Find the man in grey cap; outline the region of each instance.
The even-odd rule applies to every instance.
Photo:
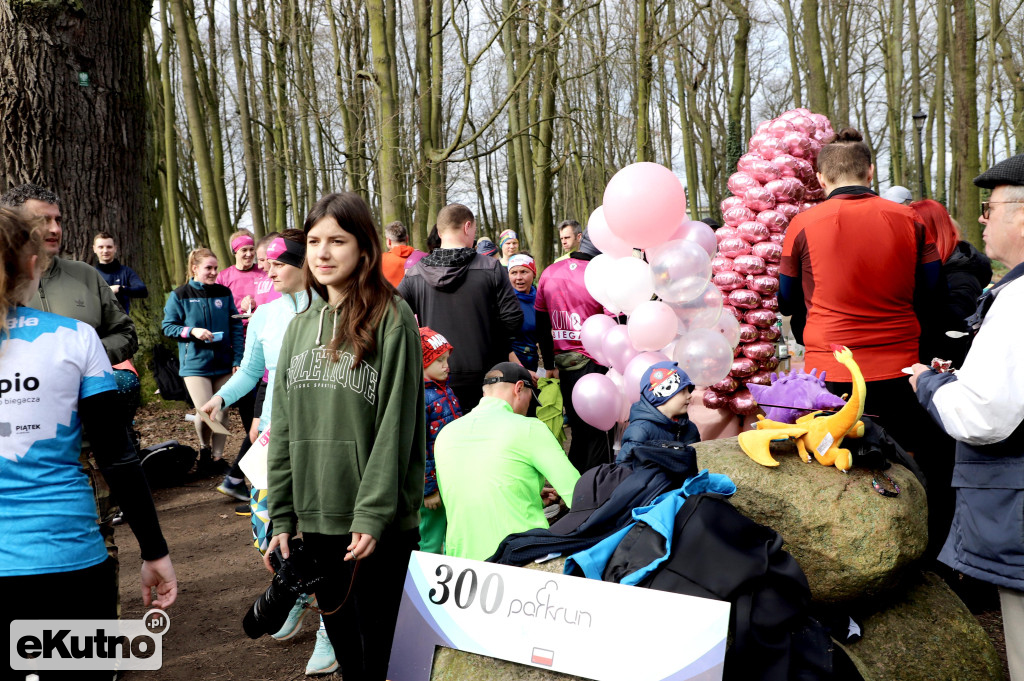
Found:
[[[915,363],[911,382],[921,403],[941,427],[958,442],[952,483],[956,492],[955,516],[939,560],[962,573],[999,586],[1010,675],[1012,681],[1024,681],[1024,466],[1024,361],[1021,357],[1021,340],[1024,332],[1024,154],[1019,154],[992,167],[973,181],[980,187],[993,190],[989,201],[983,202],[981,219],[986,254],[1013,269],[979,299],[978,310],[967,322],[976,335],[961,369],[954,373],[940,373]]]

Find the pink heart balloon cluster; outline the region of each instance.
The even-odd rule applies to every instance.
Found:
[[[828,117],[798,107],[760,124],[749,141],[748,150],[738,161],[736,171],[728,178],[727,185],[732,195],[720,202],[724,226],[717,230],[718,252],[711,262],[711,281],[723,295],[723,317],[730,314],[739,324],[740,333],[728,375],[708,387],[704,394],[704,406],[715,409],[727,409],[738,414],[754,414],[758,406],[744,383],[770,384],[772,371],[778,367],[775,345],[781,335],[777,326],[779,268],[785,231],[790,221],[798,214],[824,200],[824,192],[816,178],[816,158],[822,146],[835,135]]]

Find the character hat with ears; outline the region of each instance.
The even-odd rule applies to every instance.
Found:
[[[641,378],[641,396],[654,407],[664,404],[682,390],[687,389],[692,390],[694,385],[686,373],[674,362],[665,361],[656,363],[647,369]]]
[[[426,368],[445,353],[453,351],[453,346],[448,342],[444,336],[428,327],[422,327],[419,329],[421,340],[421,344],[423,355],[423,368]]]

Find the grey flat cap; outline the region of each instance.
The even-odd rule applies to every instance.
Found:
[[[1024,186],[1024,152],[1011,157],[995,165],[974,179],[974,184],[982,188],[993,189],[1001,185]]]

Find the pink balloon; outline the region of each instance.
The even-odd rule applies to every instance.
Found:
[[[744,287],[746,284],[745,276],[735,271],[724,271],[712,276],[712,282],[716,287],[722,291],[730,291]]]
[[[763,211],[757,214],[756,221],[766,226],[771,232],[780,232],[784,230],[788,224],[788,220],[784,214],[777,210],[778,206],[775,209]]]
[[[780,285],[779,281],[776,277],[764,275],[754,276],[748,281],[748,287],[759,294],[767,296],[773,295],[777,293]]]
[[[745,207],[742,197],[737,196],[728,196],[720,202],[720,209],[723,214],[730,209],[738,207]]]
[[[715,231],[716,239],[719,244],[726,239],[735,237],[739,237],[739,233],[734,226],[724,225]]]
[[[645,352],[638,355],[631,360],[623,373],[624,381],[624,393],[627,399],[631,399],[635,402],[640,396],[640,385],[643,374],[651,365],[659,362],[670,361],[668,357],[660,352]]]
[[[772,276],[778,278],[780,273],[780,265],[776,263],[769,262],[766,266],[765,275]]]
[[[602,253],[615,258],[632,256],[633,250],[631,246],[611,231],[605,218],[603,206],[599,206],[590,216],[587,226],[587,233],[594,246]]]
[[[737,391],[729,400],[729,407],[735,414],[750,415],[756,414],[759,408],[756,401],[748,389],[744,388]]]
[[[759,159],[751,163],[751,168],[750,175],[761,184],[780,179],[782,175],[778,167],[769,160]]]
[[[753,310],[761,307],[761,298],[759,294],[754,291],[746,289],[737,289],[729,292],[727,300],[731,305],[739,309]]]
[[[755,255],[741,255],[734,258],[734,271],[738,272],[744,275],[761,274],[765,271],[766,264],[763,258]]]
[[[797,173],[797,159],[787,153],[776,155],[776,157],[771,160],[779,169],[783,177],[796,177]]]
[[[573,406],[582,420],[593,427],[603,431],[610,430],[619,419],[621,398],[618,390],[613,381],[603,374],[592,373],[581,377],[574,386],[572,392],[572,398]]]
[[[744,205],[732,207],[723,212],[723,219],[726,226],[736,227],[741,223],[746,221],[755,219],[755,213]]]
[[[752,325],[744,323],[745,324],[739,324],[739,341],[743,343],[748,343],[756,341],[760,339],[759,328]]]
[[[724,256],[734,258],[737,256],[747,254],[751,252],[751,245],[742,238],[737,236],[722,240],[719,244],[719,253]]]
[[[703,403],[706,408],[714,410],[727,409],[729,404],[729,395],[721,393],[711,389],[706,389],[703,394]]]
[[[659,350],[671,342],[676,336],[678,321],[676,316],[671,307],[662,301],[648,301],[637,306],[630,315],[627,326],[629,337],[633,347],[641,351],[652,351]]]
[[[581,326],[580,339],[586,353],[601,365],[609,366],[610,362],[603,353],[603,340],[609,330],[617,325],[614,319],[604,314],[596,314],[587,318]]]
[[[639,352],[630,341],[628,330],[625,325],[616,325],[606,332],[602,344],[602,351],[604,356],[617,371],[622,372],[628,364]]]
[[[748,221],[740,224],[736,229],[741,238],[752,244],[768,240],[771,232],[766,226],[759,222],[755,221]]]
[[[767,263],[778,263],[781,259],[782,249],[781,245],[768,240],[754,245],[752,248],[752,254],[763,259]],[[753,271],[749,274],[755,274]]]
[[[723,256],[717,256],[711,260],[712,273],[713,275],[728,271],[733,271],[735,268],[733,259]]]
[[[709,256],[714,256],[717,250],[717,240],[715,231],[705,223],[701,221],[686,221],[680,225],[677,229],[666,241],[673,241],[678,240],[693,241],[699,245],[707,252]]]
[[[782,138],[785,135],[795,129],[793,125],[780,117],[770,122],[768,128],[768,132],[774,136]]]
[[[791,204],[784,204],[786,203],[777,205],[774,211],[780,213],[786,218],[787,222],[792,220],[795,216],[799,214],[800,210],[798,206]]]
[[[635,247],[646,248],[665,241],[675,228],[686,219],[686,201],[685,192],[679,178],[667,167],[654,163],[642,162],[629,165],[617,172],[608,183],[604,193],[605,216],[610,230],[627,243]]]
[[[763,141],[757,146],[756,150],[764,159],[772,161],[780,155],[788,153],[789,147],[776,137],[769,137]]]
[[[773,312],[778,312],[779,306],[777,295],[774,294],[769,296],[762,296],[762,307],[766,310]],[[776,275],[767,275],[777,277],[777,273]]]
[[[750,174],[743,172],[733,173],[728,179],[727,184],[728,189],[737,196],[744,196],[747,191],[751,189],[760,188],[761,184]]]
[[[743,195],[744,201],[747,207],[756,212],[772,209],[776,206],[775,196],[769,191],[760,186],[747,189]]]

